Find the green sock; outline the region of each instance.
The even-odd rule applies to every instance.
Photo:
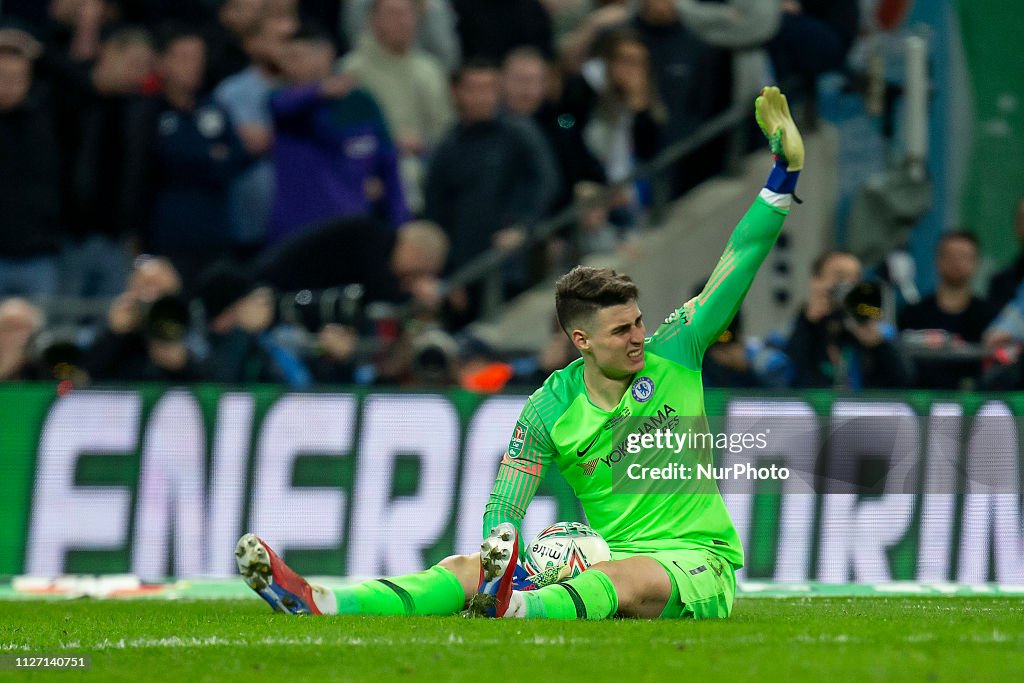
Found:
[[[460,582],[453,572],[441,566],[435,566],[422,572],[386,579],[373,580],[347,587],[334,589],[338,614],[391,615],[452,615],[463,609],[465,602],[465,594]]]
[[[546,586],[535,591],[525,591],[520,593],[524,601],[524,609],[520,616],[527,618],[541,618],[571,620],[576,619],[602,619],[612,616],[617,612],[618,600],[615,589],[609,577],[600,571],[585,571],[578,576],[565,582]]]

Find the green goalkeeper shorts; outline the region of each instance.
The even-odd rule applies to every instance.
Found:
[[[732,610],[736,590],[735,569],[730,563],[710,551],[693,549],[681,549],[643,553],[663,566],[669,574],[672,586],[672,592],[667,604],[660,617],[665,619],[678,618],[711,619],[728,617]],[[635,553],[612,553],[612,559],[617,560],[638,555]]]

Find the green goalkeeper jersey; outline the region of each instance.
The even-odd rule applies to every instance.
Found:
[[[705,548],[718,554],[739,568],[743,563],[743,548],[715,483],[703,481],[673,482],[672,493],[646,493],[622,486],[624,470],[637,459],[627,449],[625,435],[665,430],[686,431],[686,420],[700,422],[705,415],[701,368],[704,351],[715,342],[734,316],[779,233],[787,211],[775,206],[781,196],[765,189],[734,230],[725,251],[702,292],[674,312],[645,343],[645,362],[613,411],[602,410],[589,400],[584,382],[582,358],[552,374],[528,400],[518,420],[485,511],[484,534],[504,520],[519,525],[541,481],[552,464],[557,467],[580,500],[589,524],[606,539],[613,553],[639,553],[682,548]],[[673,456],[676,462],[691,465],[709,460],[708,449],[687,449]]]

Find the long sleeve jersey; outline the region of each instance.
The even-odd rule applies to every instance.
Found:
[[[644,344],[645,364],[613,410],[602,410],[589,400],[584,383],[582,358],[552,374],[527,402],[519,418],[485,510],[484,533],[502,521],[512,522],[518,527],[542,479],[553,464],[561,472],[579,499],[590,525],[604,537],[613,553],[638,553],[681,548],[707,548],[738,567],[743,565],[743,549],[715,482],[676,483],[667,495],[623,486],[625,472],[636,459],[626,446],[630,436],[666,429],[681,430],[706,418],[701,371],[704,352],[720,335],[737,312],[758,270],[779,234],[787,211],[772,204],[780,196],[765,189],[736,227],[719,262],[701,293],[676,310]],[[711,448],[698,446],[673,457],[684,463],[710,462]]]

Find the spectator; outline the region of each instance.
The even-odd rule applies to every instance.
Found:
[[[255,277],[282,292],[329,289],[357,283],[364,287],[364,300],[397,302],[399,298],[397,283],[388,268],[387,258],[396,240],[395,231],[386,229],[373,219],[366,217],[353,217],[319,225],[291,236],[263,252],[251,267]]]
[[[587,21],[588,17],[592,16],[599,7],[611,4],[619,4],[622,0],[604,0],[600,2],[593,0],[540,0],[551,19],[553,29],[556,52],[560,52],[560,49],[564,43],[565,38]]]
[[[462,289],[450,289],[441,279],[450,249],[450,242],[442,229],[435,224],[425,221],[415,221],[402,227],[389,259],[389,266],[397,281],[406,303],[410,304],[409,313],[417,318],[419,322],[439,325],[450,331],[458,329],[468,323],[466,295]]]
[[[545,213],[557,191],[558,184],[557,171],[545,142],[533,127],[520,120],[499,115],[499,72],[491,63],[470,61],[457,74],[454,90],[459,121],[441,143],[429,167],[425,196],[426,202],[425,215],[447,231],[452,243],[451,268],[459,268],[491,246],[510,251],[520,247],[528,231]]]
[[[624,240],[635,234],[632,230],[621,229],[610,221],[610,204],[608,196],[604,188],[594,183],[582,182],[577,185],[576,192],[577,214],[576,254],[573,263],[578,262],[587,256],[597,254],[614,254],[624,245]],[[564,273],[571,265],[560,270]]]
[[[151,251],[169,256],[186,281],[190,281],[211,262],[225,256],[232,247],[228,205],[228,190],[249,159],[231,125],[226,110],[201,94],[205,65],[206,45],[200,34],[184,27],[168,28],[162,42],[158,63],[161,86],[160,97],[156,100],[153,127],[153,210],[147,242]]]
[[[324,225],[290,238],[263,254],[252,267],[256,277],[281,291],[316,290],[359,284],[364,288],[363,302],[413,303],[414,314],[454,327],[463,322],[461,293],[445,293],[441,279],[449,248],[448,238],[437,225],[424,221],[407,222],[396,231],[385,230],[367,218],[353,218]]]
[[[1024,282],[1024,250],[1023,248],[1013,263],[1005,269],[994,275],[989,282],[988,295],[988,301],[993,308],[998,311],[1013,299],[1021,282]],[[1024,246],[1024,197],[1021,197],[1016,204],[1014,225],[1016,237],[1020,243]]]
[[[983,335],[983,341],[986,347],[993,350],[1008,346],[1018,345],[1024,343],[1024,281],[1019,285],[1015,296],[1000,310]]]
[[[1020,390],[1024,385],[1024,365],[1021,361],[1024,348],[1024,281],[1019,286],[1014,296],[998,313],[983,335],[983,343],[989,353],[986,359],[988,365],[980,382],[980,387],[986,390],[1003,391]]]
[[[327,323],[316,333],[316,345],[312,345],[302,357],[303,362],[309,367],[313,376],[318,384],[331,384],[346,385],[356,383],[369,383],[361,376],[358,362],[359,342],[358,332],[350,326],[336,323]]]
[[[710,44],[740,50],[758,47],[764,44],[777,33],[781,20],[780,0],[730,0],[712,3],[699,0],[676,0],[675,5],[683,23]]]
[[[575,76],[580,74],[584,64],[592,55],[593,47],[601,36],[610,30],[628,24],[634,4],[632,1],[612,0],[601,3],[600,7],[588,12],[576,26],[559,38],[558,58],[561,69],[565,74]]]
[[[574,187],[581,181],[605,182],[605,175],[601,164],[586,147],[583,138],[583,120],[558,101],[551,91],[554,87],[561,91],[559,76],[539,51],[531,47],[519,47],[508,54],[502,68],[502,100],[504,108],[508,113],[531,119],[544,136],[558,164],[562,181],[561,190],[554,204],[555,209],[563,207],[572,202]]]
[[[92,62],[97,58],[101,43],[101,31],[116,19],[117,9],[110,3],[103,0],[53,0],[49,3],[47,20],[42,24],[47,46],[48,58],[56,60],[69,59],[74,62]]]
[[[936,254],[936,270],[939,282],[935,292],[916,304],[906,307],[899,317],[899,329],[922,330],[931,329],[944,330],[967,342],[980,342],[983,333],[997,311],[992,310],[988,303],[974,295],[972,284],[978,269],[978,244],[975,236],[967,232],[953,231],[944,234],[937,247]]]
[[[536,387],[538,383],[543,383],[552,373],[565,367],[580,357],[579,352],[568,338],[558,321],[556,316],[552,316],[548,339],[538,352],[532,356],[513,361],[515,373],[509,381],[511,385],[519,387]]]
[[[897,345],[893,342],[894,330],[877,319],[855,320],[843,308],[844,293],[861,282],[861,263],[854,255],[841,251],[828,251],[816,259],[812,269],[807,303],[795,322],[786,350],[792,366],[793,386],[797,388],[839,388],[848,389],[877,388],[904,388],[912,385],[912,369]]]
[[[0,296],[19,294],[33,296],[56,294],[59,286],[59,270],[58,257],[62,235],[61,218],[60,170],[53,108],[47,90],[33,79],[33,62],[40,52],[40,46],[31,36],[19,30],[7,28],[0,30],[0,166],[0,226]]]
[[[513,48],[525,45],[533,46],[549,58],[553,57],[553,40],[551,19],[539,0],[453,0],[452,4],[458,18],[457,27],[464,62],[479,58],[499,64]]]
[[[465,333],[458,341],[457,363],[453,369],[459,385],[465,390],[478,393],[492,394],[501,392],[514,377],[515,367],[505,362],[494,349],[481,340]]]
[[[718,340],[707,349],[703,360],[702,375],[705,386],[720,388],[784,388],[788,383],[789,362],[783,352],[754,338],[744,336],[742,329],[742,316],[739,310]],[[703,286],[694,293],[699,294]]]
[[[105,323],[85,353],[84,364],[90,376],[97,381],[128,381],[141,378],[148,359],[146,325],[149,311],[157,300],[179,294],[182,288],[180,275],[168,259],[144,256],[136,259],[125,290],[114,299],[108,311]]]
[[[944,330],[950,338],[943,346],[952,352],[964,342],[977,343],[981,341],[983,333],[995,314],[986,301],[974,296],[972,282],[978,267],[978,244],[973,234],[953,230],[944,234],[936,250],[936,267],[939,283],[935,292],[916,304],[906,307],[899,317],[900,330]],[[981,368],[978,359],[958,357],[950,353],[948,358],[922,357],[915,358],[919,386],[924,388],[957,389],[980,373]],[[913,338],[905,336],[904,343],[913,343]]]
[[[102,42],[96,61],[80,68],[67,65],[54,74],[62,165],[61,179],[65,204],[64,223],[71,229],[73,241],[67,245],[64,262],[65,291],[72,296],[115,295],[122,287],[130,265],[129,250],[135,246],[146,219],[148,169],[150,165],[151,109],[141,91],[152,73],[154,54],[150,34],[135,28],[123,28],[113,32]]]
[[[283,289],[339,287],[353,282],[364,286],[363,311],[356,311],[351,320],[340,319],[326,324],[304,320],[308,328],[316,332],[316,343],[302,356],[318,381],[329,383],[368,383],[382,375],[390,377],[405,365],[408,352],[408,331],[440,326],[452,329],[463,324],[465,304],[461,292],[446,292],[440,277],[447,256],[448,240],[439,226],[423,221],[414,221],[401,226],[396,233],[365,225],[366,219],[349,219],[296,237],[283,244],[257,267],[259,278],[272,283],[285,282]],[[391,315],[373,319],[361,330],[373,336],[374,360],[380,364],[376,368],[358,355],[361,313],[377,308],[380,301],[406,306],[393,309]],[[310,295],[306,298],[312,308],[317,297]],[[318,297],[321,303],[327,300],[328,290]],[[295,264],[300,264],[301,274],[296,272]]]
[[[605,53],[600,74],[587,82],[593,90],[588,95],[591,110],[583,131],[583,137],[591,153],[602,162],[608,182],[624,187],[626,198],[622,202],[635,211],[638,207],[638,201],[627,184],[635,170],[637,162],[653,159],[660,147],[666,113],[651,73],[650,55],[644,42],[632,31],[621,29],[610,34],[605,43]]]
[[[733,106],[746,107],[751,100],[756,98],[765,83],[765,74],[770,73],[771,67],[767,44],[778,31],[782,18],[779,0],[727,0],[723,2],[704,2],[700,0],[676,0],[676,6],[683,24],[709,45],[732,50],[733,94]],[[761,136],[755,121],[751,120],[748,127],[753,139],[760,140]]]
[[[668,114],[662,137],[662,144],[681,140],[692,134],[699,126],[727,109],[732,104],[732,56],[730,51],[709,45],[683,24],[674,0],[640,0],[637,11],[631,22],[648,48],[650,64],[655,77],[655,89],[660,95]],[[676,191],[682,192],[709,178],[724,167],[724,140],[714,140],[683,159],[677,166]]]
[[[285,68],[290,87],[275,93],[271,101],[276,133],[274,152],[276,193],[270,233],[272,243],[316,224],[350,216],[382,214],[391,226],[402,225],[409,217],[399,175],[396,150],[379,107],[369,93],[356,87],[352,75],[332,75],[335,51],[328,34],[306,26],[294,36],[286,48]]]
[[[170,294],[158,299],[142,309],[139,327],[124,338],[104,337],[96,344],[112,342],[117,345],[117,358],[111,358],[111,349],[105,349],[100,353],[114,362],[107,368],[113,373],[94,377],[100,380],[143,382],[196,382],[204,380],[209,373],[187,343],[191,320],[187,306],[177,295]],[[96,360],[95,347],[85,357],[87,362]]]
[[[30,302],[21,298],[7,298],[0,302],[0,381],[11,381],[35,379],[36,375],[31,363],[29,348],[31,338],[43,328],[45,321],[42,311]]]
[[[206,321],[210,350],[205,362],[211,373],[209,379],[226,383],[282,383],[294,388],[308,388],[313,379],[309,370],[294,353],[275,341],[272,331],[275,319],[275,305],[273,290],[256,282],[243,270],[226,262],[212,265],[201,277],[197,289],[197,299]]]
[[[238,136],[246,151],[256,161],[235,180],[230,190],[230,215],[233,238],[245,251],[260,247],[265,242],[274,193],[274,172],[271,154],[273,142],[273,121],[270,103],[271,92],[281,84],[281,80],[284,46],[298,27],[293,17],[268,15],[260,20],[254,29],[243,37],[243,45],[252,63],[244,70],[224,80],[214,91],[214,100],[228,112]]]
[[[860,0],[781,0],[782,19],[779,31],[768,45],[778,82],[789,92],[796,92],[790,84],[807,86],[817,75],[844,68],[847,56],[857,36],[860,26]]]
[[[208,56],[204,81],[212,90],[226,78],[246,68],[249,64],[249,57],[243,46],[243,37],[252,34],[264,16],[267,4],[265,0],[224,0],[217,13],[217,21],[208,28],[205,38],[208,48]]]
[[[551,79],[547,63],[541,53],[533,47],[519,47],[509,53],[502,64],[502,104],[508,112],[525,117],[533,117],[547,102]]]
[[[422,182],[426,159],[455,119],[445,69],[433,56],[414,47],[420,15],[416,0],[374,0],[371,4],[369,32],[361,37],[355,49],[340,61],[340,71],[354,75],[379,103],[399,151],[403,183],[409,205],[415,212],[422,210]]]
[[[204,380],[210,373],[186,342],[191,322],[187,305],[177,295],[168,295],[157,300],[149,307],[142,326],[146,355],[136,377],[129,378],[136,381],[173,382],[196,382]]]
[[[455,28],[456,24],[456,17],[449,0],[415,0],[419,16],[415,39],[416,48],[432,55],[440,62],[448,73],[454,72],[459,66],[461,59],[461,50]],[[365,35],[368,17],[373,11],[374,0],[349,0],[345,5],[345,32],[350,43],[355,45],[361,36]]]

